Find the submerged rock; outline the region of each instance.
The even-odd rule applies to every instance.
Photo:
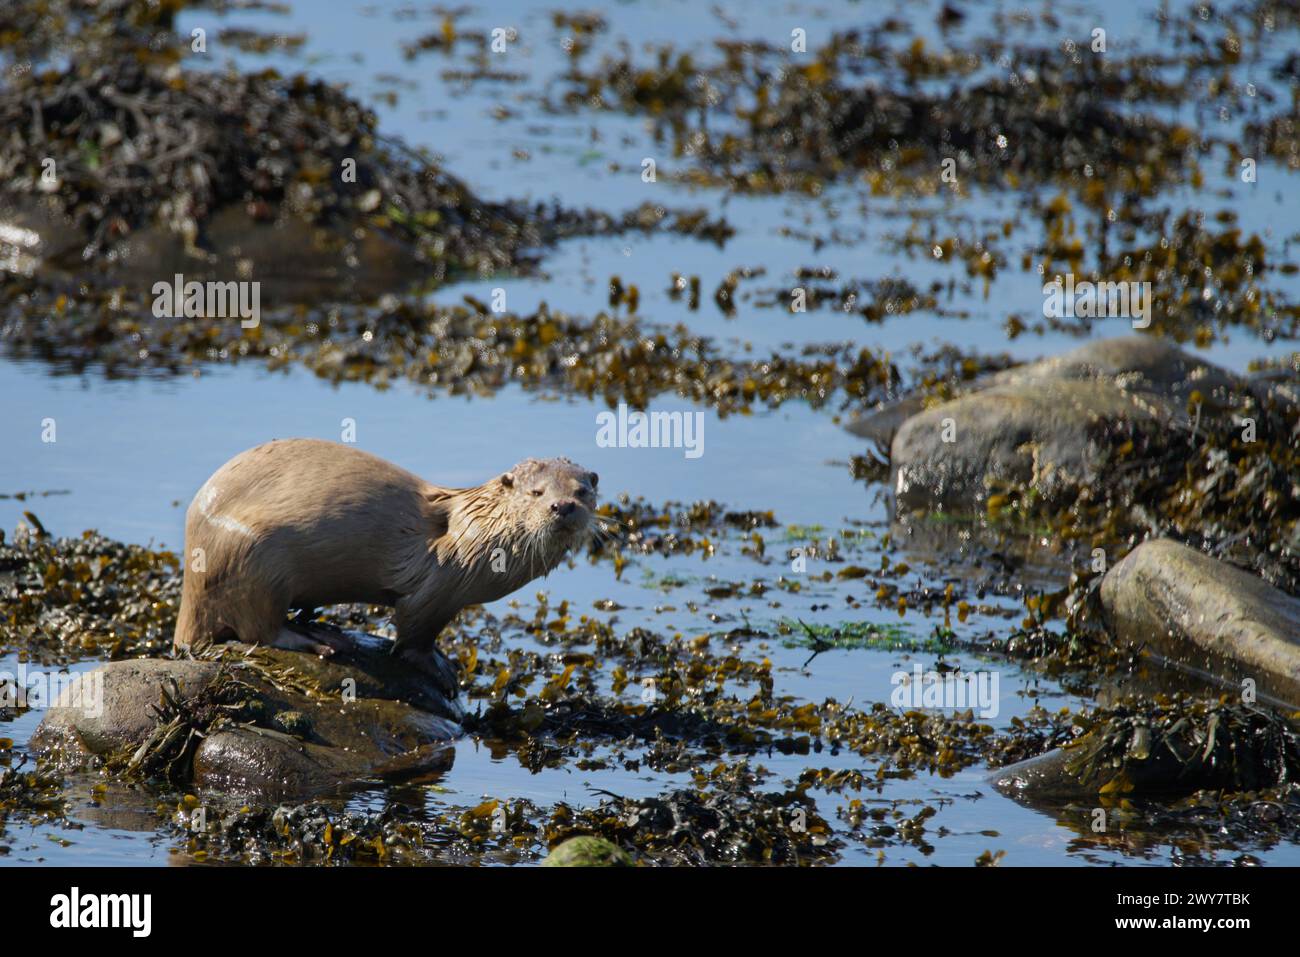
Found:
[[[60,695],[33,737],[33,750],[66,765],[101,764],[124,774],[167,777],[174,783],[268,799],[309,796],[367,780],[407,778],[447,770],[452,762],[451,741],[460,735],[461,707],[430,685],[420,688],[420,682],[383,652],[371,646],[337,661],[292,651],[232,645],[222,648],[211,660],[145,659],[112,662],[83,676]]]
[[[1259,695],[1300,708],[1300,601],[1273,587],[1257,577],[1167,538],[1144,542],[1110,570],[1101,583],[1100,596],[1108,631],[1119,641],[1136,646],[1146,646],[1182,667],[1218,677],[1239,689],[1249,679]]]
[[[1067,745],[999,769],[990,776],[990,783],[1000,792],[1031,803],[1179,794],[1209,789],[1249,793],[1293,781],[1300,770],[1300,736],[1293,725],[1275,713],[1247,705],[1222,701],[1175,697],[1150,702],[1142,699],[1076,719],[1079,736]]]
[[[1229,774],[1203,770],[1188,776],[1183,766],[1171,754],[1163,753],[1149,760],[1134,760],[1122,765],[1104,767],[1092,778],[1085,778],[1074,766],[1078,756],[1072,749],[1062,748],[999,769],[990,776],[989,783],[1001,793],[1030,803],[1093,799],[1110,795],[1117,797],[1150,794],[1184,793],[1205,788],[1230,787],[1231,781]]]
[[[619,867],[632,866],[633,862],[629,855],[616,845],[605,839],[593,836],[578,836],[569,839],[552,849],[541,866],[564,867]]]

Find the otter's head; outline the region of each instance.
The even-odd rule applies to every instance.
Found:
[[[495,480],[502,494],[509,502],[519,530],[537,543],[539,551],[556,561],[571,548],[583,543],[590,533],[596,503],[597,475],[564,458],[542,459],[526,459]]]

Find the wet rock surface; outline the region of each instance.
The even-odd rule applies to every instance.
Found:
[[[1161,409],[1143,405],[1108,384],[1090,381],[1044,381],[1007,386],[995,386],[925,411],[906,420],[890,444],[894,489],[900,506],[977,507],[1005,487],[1031,489],[1049,505],[1063,502],[1078,485],[1095,480],[1106,459],[1115,429],[1140,430],[1152,434],[1169,426],[1171,418]]]
[[[1108,628],[1116,640],[1134,646],[1146,646],[1182,666],[1213,675],[1238,690],[1248,680],[1260,694],[1300,708],[1300,602],[1249,573],[1169,539],[1144,542],[1110,570],[1101,584],[1100,596]]]
[[[297,652],[232,645],[215,652],[212,660],[146,659],[112,662],[88,674],[64,691],[39,728],[32,749],[64,766],[95,765],[131,775],[168,778],[172,783],[229,794],[255,795],[265,800],[321,794],[369,780],[400,780],[431,774],[451,767],[450,741],[460,735],[460,705],[432,687],[423,687],[381,650],[360,653],[338,662]],[[102,687],[102,708],[91,707],[96,687]]]
[[[1248,705],[1176,697],[1153,701],[1136,700],[1074,719],[1068,744],[996,770],[989,782],[1002,793],[1031,804],[1077,799],[1119,799],[1144,795],[1188,794],[1208,788],[1245,793],[1287,786],[1300,768],[1300,739],[1293,725],[1274,712]]]
[[[992,375],[967,394],[927,407],[915,397],[855,421],[850,427],[855,433],[889,445],[892,483],[900,508],[981,509],[990,496],[1006,488],[1028,491],[1050,507],[1066,501],[1078,487],[1097,482],[1107,467],[1114,464],[1126,443],[1138,438],[1165,447],[1191,432],[1194,424],[1188,406],[1194,394],[1204,418],[1228,410],[1251,391],[1246,381],[1160,340],[1136,336],[1091,342],[1064,355]]]

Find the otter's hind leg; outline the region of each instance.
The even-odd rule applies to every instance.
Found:
[[[285,621],[271,644],[273,647],[316,654],[325,657],[330,657],[339,652],[348,652],[356,649],[357,643],[352,637],[339,630],[323,626],[315,626],[300,613],[292,619]]]

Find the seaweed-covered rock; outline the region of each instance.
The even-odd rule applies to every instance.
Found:
[[[492,271],[517,264],[520,248],[540,241],[522,210],[484,202],[424,157],[379,135],[374,114],[336,87],[301,76],[284,79],[273,71],[246,74],[182,70],[179,62],[146,64],[133,55],[75,61],[59,69],[18,73],[0,91],[0,123],[6,131],[5,149],[0,152],[0,269],[24,273],[41,272],[82,280],[94,268],[116,283],[135,282],[147,288],[180,272],[187,281],[257,280],[271,299],[377,294],[416,280],[434,282],[460,271]]]
[[[174,685],[179,702],[190,702],[215,679],[221,667],[216,661],[140,659],[114,662],[94,671],[82,674],[64,690],[48,711],[38,730],[34,745],[39,750],[57,744],[70,754],[106,755],[144,741],[154,730],[157,721],[149,706],[159,702],[160,690],[165,683]]]
[[[1300,707],[1300,601],[1265,583],[1257,577],[1177,542],[1162,539],[1144,542],[1110,570],[1101,583],[1100,596],[1108,629],[1116,640],[1135,646],[1147,646],[1179,665],[1217,676],[1237,686],[1249,679],[1260,694]]]
[[[1164,342],[1149,337],[1133,336],[1091,342],[1067,354],[998,373],[977,384],[976,390],[927,408],[916,396],[850,424],[855,433],[890,445],[891,480],[902,508],[939,507],[974,510],[1007,486],[1032,495],[1049,507],[1067,500],[1077,488],[1100,481],[1134,441],[1152,454],[1214,422],[1262,388]]]
[[[435,688],[405,696],[415,679],[390,673],[391,655],[364,651],[338,663],[297,652],[226,645],[207,660],[147,659],[112,662],[84,676],[61,694],[33,738],[33,749],[67,765],[104,764],[112,771],[267,799],[321,793],[373,778],[398,779],[445,770],[453,759],[449,743],[460,734],[458,702],[446,702]],[[400,699],[399,695],[419,701],[424,708]]]
[[[1153,434],[1171,426],[1167,410],[1146,406],[1107,384],[1093,381],[1042,380],[992,387],[927,410],[906,420],[891,444],[892,483],[900,506],[940,505],[959,510],[976,507],[1002,488],[1030,489],[1048,506],[1065,501],[1076,486],[1096,480],[1118,431],[1138,430]]]
[[[1067,745],[999,769],[990,776],[990,783],[1001,792],[1030,803],[1131,796],[1188,793],[1205,788],[1247,793],[1292,782],[1300,771],[1300,736],[1293,725],[1275,713],[1247,705],[1180,697],[1123,704],[1113,709],[1078,717],[1080,736]]]

